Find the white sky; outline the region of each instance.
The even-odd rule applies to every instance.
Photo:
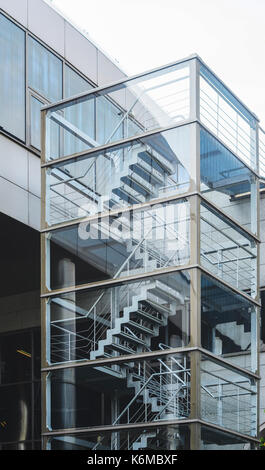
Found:
[[[95,42],[116,61],[129,76],[185,57],[196,52],[261,120],[261,125],[265,128],[265,0],[49,0],[82,29],[86,31]]]

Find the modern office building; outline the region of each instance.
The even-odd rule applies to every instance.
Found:
[[[258,119],[197,55],[137,76],[128,78],[110,59],[68,21],[42,0],[0,0],[0,127],[0,208],[2,225],[0,355],[0,449],[132,449],[249,449],[257,447],[264,424],[264,322],[260,323],[260,301],[265,301],[262,288],[265,284],[263,230],[265,215],[262,197],[265,149],[265,138]]]

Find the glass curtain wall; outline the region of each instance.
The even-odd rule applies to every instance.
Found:
[[[25,32],[4,16],[0,14],[0,98],[1,103],[0,110],[0,127],[7,132],[14,135],[24,142],[25,140],[26,125],[25,120],[25,104],[26,100],[25,91]]]
[[[56,54],[29,33],[25,28],[19,26],[0,12],[0,100],[1,104],[0,115],[0,129],[18,139],[35,151],[41,151],[41,108],[45,105],[91,89],[92,85],[68,65],[64,59]],[[75,148],[67,140],[59,146],[59,139],[58,130],[55,125],[52,131],[53,147],[53,152],[66,152],[75,153],[83,149],[82,143]],[[80,114],[80,107],[72,108],[67,118],[81,128],[87,112],[91,113],[95,112],[90,105],[85,105]],[[82,130],[86,133],[85,123]],[[88,128],[91,129],[91,123]]]
[[[46,449],[149,449],[156,443],[158,449],[252,448],[257,441],[258,323],[259,307],[257,266],[259,254],[258,179],[256,172],[255,117],[195,56],[160,69],[68,99],[43,110],[44,144],[42,151],[42,257],[43,385],[46,391],[43,431],[44,444]],[[216,123],[211,126],[199,119],[203,114],[203,89],[216,103]],[[239,139],[233,146],[220,131],[225,113],[229,114],[232,135]],[[247,150],[243,155],[245,133],[249,134]],[[80,435],[71,433],[76,428],[80,429]],[[108,433],[103,429],[107,426],[114,428]],[[56,128],[59,141],[53,139]],[[93,425],[101,430],[93,434]]]
[[[29,330],[25,330],[15,333],[5,333],[0,335],[0,359],[1,363],[0,386],[0,450],[32,450],[41,448],[40,436],[41,430],[41,392],[40,369],[40,333],[39,329]]]

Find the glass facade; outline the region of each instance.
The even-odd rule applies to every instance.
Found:
[[[129,283],[122,283],[114,287],[81,291],[74,294],[66,294],[50,299],[47,309],[49,317],[47,327],[50,337],[50,347],[47,351],[48,361],[53,364],[75,360],[92,359],[130,354],[164,349],[164,342],[172,347],[180,347],[189,344],[190,304],[190,276],[188,271],[182,271],[175,273],[162,275]],[[113,330],[111,336],[109,330]]]
[[[190,430],[189,426],[183,425],[172,425],[164,427],[158,427],[151,429],[133,430],[125,430],[113,432],[104,432],[87,434],[60,436],[53,437],[48,440],[46,450],[87,450],[91,449],[100,451],[105,450],[130,450],[134,451],[139,450],[153,450],[154,448],[157,450],[188,450],[190,447]]]
[[[62,61],[49,51],[33,38],[29,36],[28,47],[29,47],[28,82],[30,87],[35,90],[41,95],[45,97],[50,101],[59,101],[62,97]]]
[[[25,91],[25,32],[5,17],[0,14],[0,99],[1,103],[0,112],[0,125],[5,131],[18,137],[20,140],[25,141],[26,124],[25,123],[25,104],[26,100]]]
[[[47,104],[91,89],[92,85],[77,73],[61,58],[36,39],[25,29],[16,24],[0,12],[0,99],[1,103],[0,116],[0,129],[18,139],[34,151],[40,152],[41,148],[41,107]],[[54,124],[51,129],[53,141],[52,149],[55,153],[59,152],[74,153],[81,151],[84,147],[80,143],[75,147],[66,137],[65,142],[59,143],[58,127]],[[82,122],[86,121],[88,114],[93,112],[93,106],[85,104],[71,109],[66,118],[82,129]],[[86,124],[83,124],[83,130],[86,131]]]
[[[81,96],[73,101],[55,107],[46,114],[46,126],[49,130],[52,124],[58,126],[62,134],[62,140],[70,139],[73,145],[82,144],[86,150],[142,134],[149,131],[166,127],[189,119],[191,114],[190,103],[190,64],[188,63],[167,67],[159,73],[155,72],[129,82],[125,82],[113,87],[104,89],[104,92],[93,93]],[[64,149],[58,148],[55,153],[51,146],[51,141],[48,136],[46,140],[46,149],[45,156],[48,161],[61,157],[71,155],[72,146]],[[87,117],[86,128],[83,132],[82,126],[78,127],[73,121],[68,119],[69,107],[74,111],[78,105]],[[96,110],[96,133],[93,124],[93,117],[89,110],[94,106]]]
[[[16,449],[18,450],[37,449],[41,447],[40,437],[41,427],[41,391],[40,368],[40,333],[39,328],[35,330],[4,334],[0,334],[0,359],[1,363],[0,384],[0,413],[1,417],[0,434],[0,450]]]
[[[46,220],[48,225],[53,225],[91,215],[134,205],[188,192],[191,185],[192,174],[190,157],[191,151],[190,146],[192,129],[188,126],[180,127],[116,146],[108,150],[90,155],[84,155],[79,160],[73,159],[51,165],[46,173]]]
[[[45,108],[42,113],[44,131],[42,167],[43,178],[42,245],[42,309],[44,332],[43,377],[46,389],[46,418],[43,424],[43,435],[48,449],[148,449],[155,445],[159,449],[251,448],[257,441],[257,410],[259,298],[258,293],[259,232],[257,158],[257,119],[196,56],[185,60],[107,87],[87,92]],[[71,431],[78,428],[80,435]]]

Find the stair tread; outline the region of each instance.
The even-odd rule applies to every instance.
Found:
[[[155,331],[143,325],[141,325],[132,320],[130,320],[128,324],[136,329],[141,330],[139,331],[144,332],[151,335],[155,335]]]
[[[120,344],[116,343],[111,343],[113,344],[107,345],[105,346],[107,347],[118,350],[118,351],[127,352],[129,354],[134,354],[135,352],[136,351],[132,349],[124,346]]]
[[[114,333],[113,336],[116,336],[121,337],[128,341],[138,343],[144,346],[146,346],[146,345],[145,341],[135,336],[129,334],[122,331],[120,332]]]
[[[148,320],[152,322],[162,326],[164,324],[163,320],[156,317],[151,314],[139,309],[137,312],[137,313],[143,317],[144,317]]]
[[[157,303],[156,301],[149,299],[148,299],[145,301],[161,313],[162,312],[167,314],[167,315],[172,313],[170,309],[162,305]]]

